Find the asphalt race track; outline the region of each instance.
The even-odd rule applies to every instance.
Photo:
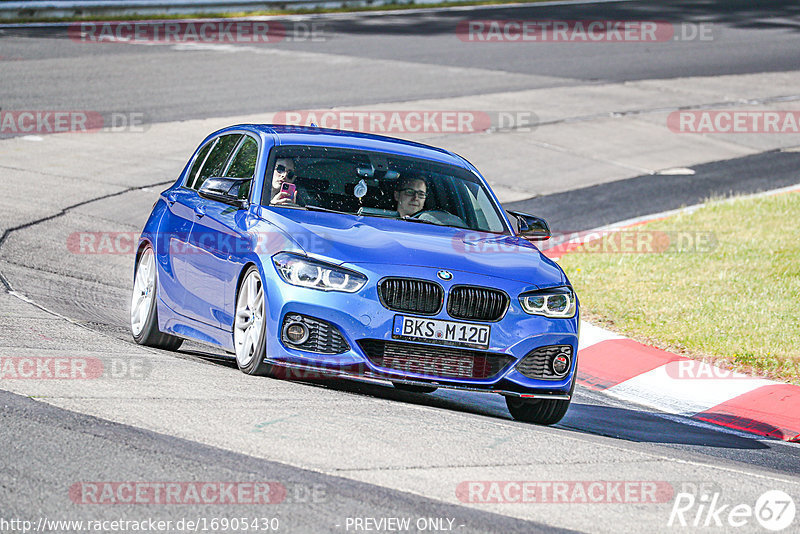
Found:
[[[784,1],[713,0],[706,2],[629,2],[546,7],[492,8],[420,14],[357,15],[340,16],[322,21],[324,43],[303,41],[241,45],[248,53],[210,46],[185,53],[163,46],[84,45],[69,40],[66,27],[2,29],[4,62],[3,109],[90,109],[104,112],[141,111],[148,121],[157,122],[283,110],[359,105],[548,87],[561,87],[602,82],[786,71],[798,69],[796,21],[800,6]],[[662,20],[678,24],[720,24],[723,28],[712,42],[691,41],[630,47],[624,43],[582,44],[578,47],[544,42],[534,50],[515,42],[469,46],[453,36],[457,22],[468,19]],[[322,65],[312,61],[319,52],[336,55]],[[260,53],[269,57],[269,61],[253,61]],[[26,67],[31,60],[37,64],[36,70]]]
[[[127,325],[133,258],[128,254],[76,254],[64,247],[76,232],[138,232],[160,190],[173,180],[202,136],[223,124],[281,110],[403,106],[438,110],[497,96],[499,109],[515,109],[530,94],[581,95],[579,99],[602,108],[602,87],[622,91],[656,86],[650,101],[633,103],[642,118],[637,128],[648,129],[667,115],[658,98],[684,98],[683,78],[702,79],[707,100],[687,102],[686,106],[725,102],[796,108],[800,91],[769,93],[771,80],[790,88],[800,67],[800,6],[795,1],[619,2],[574,5],[505,7],[310,18],[324,23],[325,42],[189,45],[83,44],[70,39],[66,26],[0,27],[0,109],[5,110],[92,110],[104,115],[138,113],[142,131],[42,136],[0,133],[0,170],[5,188],[0,213],[0,356],[88,356],[125,367],[116,377],[92,381],[0,380],[0,532],[19,532],[1,520],[193,520],[232,517],[279,519],[279,532],[402,531],[354,519],[411,518],[410,531],[504,532],[689,532],[698,528],[669,524],[674,494],[655,502],[589,503],[469,503],[457,489],[465,481],[659,481],[678,491],[719,497],[720,503],[752,505],[767,490],[781,490],[800,500],[800,447],[658,413],[579,387],[565,420],[551,429],[512,422],[501,397],[441,390],[429,395],[333,380],[283,381],[242,375],[223,352],[190,342],[174,354],[135,346]],[[665,154],[636,146],[637,133],[620,141],[618,149],[637,151],[627,159],[559,147],[551,160],[540,155],[553,144],[539,136],[570,138],[577,120],[558,120],[521,141],[518,132],[483,134],[428,136],[428,143],[459,147],[502,189],[505,206],[546,216],[556,231],[583,230],[693,204],[710,197],[770,190],[800,183],[800,141],[788,135],[773,144],[753,135],[735,143],[712,136],[690,156],[676,160],[675,167],[692,166],[692,174],[658,174]],[[458,21],[469,19],[658,20],[678,24],[712,24],[714,40],[642,44],[610,43],[470,44],[453,37]],[[80,500],[70,488],[99,481],[276,482],[287,492],[276,504],[99,505]],[[527,170],[559,158],[590,161],[597,167],[555,169],[536,177]],[[522,148],[503,161],[485,140]],[[588,126],[605,123],[607,113],[574,112]],[[527,172],[521,180],[493,176],[494,170]],[[753,518],[734,532],[765,532]],[[716,79],[730,80],[730,95],[719,89]],[[704,532],[732,531],[709,522]],[[748,90],[773,100],[739,97]],[[536,114],[546,118],[549,105],[541,102]],[[49,531],[90,531],[62,526]]]

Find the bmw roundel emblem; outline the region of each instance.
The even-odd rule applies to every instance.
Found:
[[[441,279],[445,281],[450,281],[453,277],[452,273],[448,271],[444,270],[440,270],[439,272],[438,270],[437,276]]]

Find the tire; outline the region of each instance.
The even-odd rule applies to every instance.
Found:
[[[243,276],[237,294],[234,324],[232,332],[237,365],[241,372],[249,375],[264,376],[271,376],[273,372],[273,366],[263,362],[266,351],[266,303],[263,285],[258,269],[254,266],[250,266]]]
[[[143,250],[138,259],[131,299],[130,318],[130,326],[132,335],[137,344],[173,351],[179,349],[184,339],[162,332],[158,329],[157,292],[157,271],[152,248],[148,245]]]
[[[507,396],[506,401],[507,407],[514,420],[541,425],[553,425],[559,422],[566,414],[572,400],[529,399]],[[574,391],[576,381],[576,377],[574,377],[569,393],[571,398]]]
[[[439,388],[435,386],[421,386],[401,383],[399,382],[393,382],[394,388],[403,391],[417,393],[431,393],[437,390]]]

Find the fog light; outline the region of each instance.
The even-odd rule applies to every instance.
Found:
[[[564,353],[560,353],[556,355],[551,364],[554,374],[561,376],[567,373],[570,367],[570,360],[569,356]]]
[[[309,331],[305,324],[298,322],[291,322],[286,325],[284,332],[286,339],[291,343],[295,345],[300,345],[306,342],[309,337]]]

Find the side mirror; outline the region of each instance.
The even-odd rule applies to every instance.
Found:
[[[221,202],[237,207],[239,209],[246,209],[249,204],[247,198],[240,198],[239,193],[241,188],[246,187],[249,189],[252,179],[225,178],[223,177],[209,177],[203,183],[198,191],[199,195],[204,198]]]
[[[508,213],[515,217],[518,223],[518,234],[528,240],[548,240],[552,235],[548,223],[542,218],[516,211],[508,211]]]

